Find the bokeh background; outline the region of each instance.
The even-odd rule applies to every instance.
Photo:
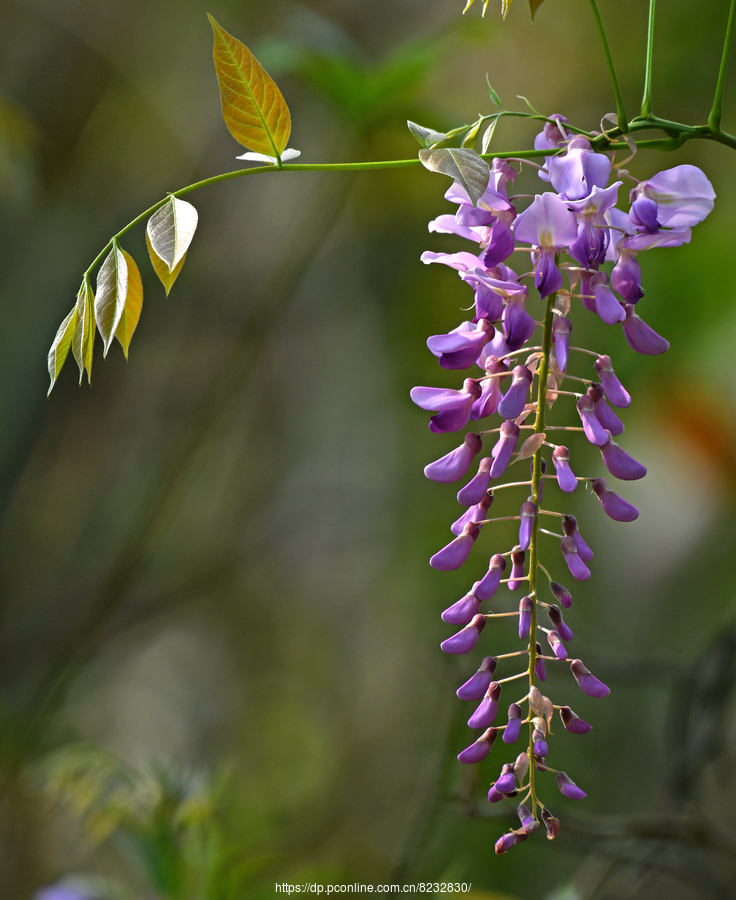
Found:
[[[449,630],[438,618],[483,569],[482,549],[460,573],[437,573],[426,565],[458,513],[452,490],[424,480],[421,467],[449,449],[453,438],[432,436],[407,394],[414,384],[455,384],[425,348],[425,337],[456,326],[471,294],[450,269],[420,265],[421,251],[461,249],[461,240],[426,232],[426,221],[451,209],[442,197],[447,181],[422,169],[358,174],[294,173],[226,182],[191,196],[201,220],[184,271],[167,299],[147,260],[142,227],[123,240],[142,268],[146,301],[127,365],[117,346],[103,362],[98,343],[92,386],[79,388],[71,360],[48,400],[45,353],[90,261],[112,233],[171,189],[238,166],[239,148],[222,124],[206,11],[252,48],[279,83],[293,114],[293,144],[308,162],[412,157],[417,152],[406,118],[443,130],[491,111],[484,75],[511,108],[523,94],[539,109],[593,129],[614,106],[587,2],[548,0],[530,25],[527,5],[517,0],[504,24],[496,3],[461,16],[462,0],[313,0],[260,3],[247,0],[0,0],[0,300],[2,307],[0,486],[0,898],[26,900],[55,884],[55,897],[229,900],[271,896],[275,882],[471,882],[477,899],[732,898],[736,890],[736,591],[734,300],[736,155],[722,146],[691,143],[676,155],[640,153],[629,166],[638,178],[686,161],[703,167],[717,189],[717,207],[686,247],[641,255],[647,293],[639,310],[673,345],[664,358],[639,358],[615,330],[578,311],[575,338],[610,353],[635,402],[626,413],[625,446],[651,470],[625,493],[643,512],[632,526],[609,521],[595,500],[579,491],[570,504],[596,554],[591,582],[576,586],[570,615],[578,654],[613,690],[605,702],[584,697],[568,676],[549,680],[554,697],[594,723],[590,736],[555,739],[553,760],[589,792],[585,803],[565,802],[551,781],[545,796],[564,826],[553,846],[540,835],[502,858],[492,845],[515,815],[482,799],[502,760],[497,751],[475,771],[454,761],[470,737],[454,689],[476,665],[438,651]],[[728,4],[723,0],[671,0],[658,11],[654,111],[683,121],[705,122],[716,77]],[[630,115],[640,102],[646,23],[644,0],[600,0]],[[527,148],[537,128],[508,120],[495,133],[497,149]],[[485,653],[514,648],[511,630],[493,626]],[[734,77],[729,77],[723,127],[736,130]],[[513,536],[500,530],[478,542],[490,553]],[[539,184],[529,169],[516,184],[531,193]],[[594,452],[581,467],[601,471]]]

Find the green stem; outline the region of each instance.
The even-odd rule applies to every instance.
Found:
[[[627,133],[628,129],[628,118],[626,114],[608,43],[603,25],[597,5],[596,0],[589,0],[602,43],[613,88],[616,104],[618,122],[618,126],[622,133]]]
[[[708,126],[713,134],[719,134],[722,110],[722,102],[733,34],[736,17],[736,0],[731,0],[730,8],[717,84],[712,107],[708,120]]]
[[[537,411],[534,427],[535,434],[545,430],[546,392],[552,332],[553,309],[557,293],[548,296],[547,301],[542,342],[542,357],[540,361],[537,397]],[[538,514],[533,523],[529,552],[529,593],[536,598],[532,610],[529,643],[529,665],[528,676],[530,689],[535,685],[535,666],[537,657],[536,642],[537,620],[536,616],[537,576],[540,565],[538,541],[539,525]],[[540,487],[542,476],[542,446],[533,455],[531,495],[533,501],[539,508],[540,502]],[[538,803],[535,786],[534,746],[532,738],[533,728],[530,723],[529,753],[530,763],[530,788],[533,806],[532,813],[535,816]]]
[[[655,12],[656,0],[650,0],[649,5],[649,12],[645,76],[644,90],[641,108],[641,115],[648,118],[652,112],[652,77],[655,21]]]

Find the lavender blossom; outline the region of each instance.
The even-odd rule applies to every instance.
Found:
[[[701,170],[691,165],[681,165],[659,173],[647,181],[641,182],[632,192],[632,196],[645,197],[656,202],[658,220],[663,227],[672,228],[692,227],[705,219],[714,207],[715,192],[710,182]]]
[[[637,480],[645,476],[647,472],[646,468],[620,448],[612,438],[610,431],[606,430],[607,441],[599,448],[606,466],[610,473],[621,480]]]
[[[476,741],[460,753],[456,758],[461,762],[467,764],[473,764],[481,761],[489,754],[497,735],[496,729],[492,728],[488,728]]]
[[[617,521],[624,522],[628,522],[633,521],[638,518],[639,512],[634,506],[626,501],[608,487],[606,480],[602,478],[592,479],[591,486],[594,492],[598,497],[605,511],[609,517]]]
[[[491,454],[494,460],[490,470],[491,478],[495,479],[500,477],[505,470],[516,447],[520,433],[519,427],[513,422],[507,421],[502,424],[500,428],[499,440],[493,448]]]
[[[636,257],[635,251],[628,250],[622,246],[619,250],[619,256],[611,274],[611,285],[614,291],[626,301],[634,304],[645,295],[641,287],[641,269]]]
[[[495,593],[499,585],[501,577],[506,568],[506,561],[504,557],[499,554],[494,554],[491,558],[488,571],[483,577],[474,587],[474,592],[476,597],[483,601],[490,599]]]
[[[593,151],[589,142],[581,137],[575,137],[568,145],[567,153],[562,156],[556,156],[550,159],[549,166],[550,181],[557,192],[564,195],[567,200],[575,201],[588,197],[595,187],[603,188],[607,183],[611,170],[611,160],[606,156]]]
[[[472,677],[457,689],[456,693],[459,699],[469,701],[480,700],[486,692],[490,684],[497,665],[497,660],[492,657],[486,657],[477,671]]]
[[[466,425],[470,417],[471,408],[475,400],[480,397],[481,391],[480,385],[472,379],[465,379],[462,391],[427,387],[416,387],[411,390],[410,395],[412,400],[423,409],[440,411],[430,418],[429,428],[436,433],[441,433],[458,431]]]
[[[630,346],[639,353],[647,355],[659,355],[669,349],[669,343],[646,324],[635,312],[632,304],[625,304],[626,318],[623,325],[624,334]]]
[[[577,223],[574,215],[560,198],[550,192],[536,196],[531,205],[518,216],[514,224],[514,232],[517,240],[539,247],[540,253],[535,270],[535,284],[543,299],[558,290],[563,284],[562,276],[555,262],[555,254],[575,241],[577,237]]]
[[[490,482],[490,471],[492,459],[488,457],[484,457],[480,462],[477,474],[458,492],[457,496],[458,502],[465,506],[472,506],[479,503],[485,495]]]
[[[442,612],[441,617],[443,621],[449,624],[462,625],[469,624],[478,612],[481,602],[471,591],[448,608]]]
[[[619,408],[623,408],[628,407],[631,403],[631,397],[623,387],[621,383],[614,373],[610,357],[606,355],[602,355],[595,361],[594,366],[599,378],[606,396],[613,405]]]
[[[485,616],[480,615],[476,615],[468,625],[451,637],[442,642],[440,646],[443,651],[453,654],[464,654],[470,652],[477,642],[481,632],[485,626],[486,622]]]
[[[481,702],[469,719],[468,724],[469,728],[483,729],[489,728],[493,723],[497,715],[499,699],[501,694],[501,685],[492,682]]]
[[[424,469],[425,476],[432,480],[443,483],[451,483],[466,475],[473,458],[482,450],[482,441],[479,435],[471,432],[465,435],[464,441],[459,447],[437,460],[427,465]]]
[[[461,330],[457,329],[447,334],[430,336],[427,341],[427,345],[431,352],[439,358],[440,365],[447,369],[464,369],[476,362],[484,345],[495,335],[495,330],[488,318],[480,318],[474,330]]]
[[[472,523],[466,523],[461,534],[430,558],[430,564],[433,568],[443,571],[450,571],[461,567],[467,559],[474,543],[479,533],[479,528]]]
[[[526,310],[524,303],[525,298],[520,296],[510,299],[505,307],[503,315],[503,327],[506,343],[512,351],[521,348],[531,336],[535,327],[533,319]]]
[[[592,697],[596,697],[601,698],[606,696],[610,693],[610,689],[592,674],[583,664],[581,660],[577,659],[571,661],[571,671],[583,692]]]

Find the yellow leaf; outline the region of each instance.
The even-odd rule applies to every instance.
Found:
[[[155,272],[164,286],[167,297],[173,284],[182,268],[186,258],[185,253],[171,272],[166,263],[158,255],[155,251],[151,243],[148,233],[146,233],[146,242],[151,262]]]
[[[140,273],[134,260],[124,249],[122,252],[128,269],[127,288],[122,315],[115,331],[115,336],[121,345],[126,359],[128,358],[128,350],[130,342],[140,317],[143,299],[142,283]]]
[[[530,11],[532,22],[534,19],[534,17],[537,10],[545,0],[529,0]]]
[[[51,380],[47,395],[51,391],[67,357],[72,343],[72,337],[76,326],[77,310],[76,305],[61,323],[48,354],[48,368]]]
[[[185,254],[191,242],[198,223],[198,212],[192,204],[172,196],[152,215],[147,224],[146,235],[157,256],[165,262],[170,272],[175,269]]]
[[[208,16],[214,33],[214,60],[221,96],[223,116],[229,131],[238,142],[249,149],[279,158],[287,144],[291,130],[290,113],[282,95],[274,81],[265,71],[248,48],[221,28],[212,16]]]
[[[79,381],[81,385],[85,368],[87,372],[88,382],[91,383],[91,373],[95,332],[94,301],[94,295],[87,276],[86,275],[78,292],[76,309],[77,315],[76,324],[72,340],[72,350],[80,372]]]

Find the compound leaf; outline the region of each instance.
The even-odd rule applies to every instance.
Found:
[[[214,33],[214,62],[220,90],[223,116],[229,131],[238,142],[249,149],[279,158],[287,145],[291,129],[289,109],[278,87],[246,46],[222,29],[212,16],[208,16]]]

